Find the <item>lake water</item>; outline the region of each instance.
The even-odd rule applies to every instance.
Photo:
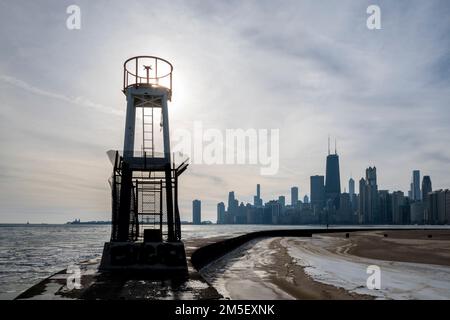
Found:
[[[66,268],[71,264],[101,256],[104,242],[109,241],[111,229],[109,225],[0,225],[0,299],[14,299],[19,293],[54,273]],[[252,231],[280,228],[280,226],[247,225],[182,225],[182,238],[186,240],[196,238],[206,238],[226,235],[230,236],[237,235]],[[283,226],[282,228],[299,228],[299,226]]]
[[[81,261],[101,256],[104,242],[108,241],[110,237],[110,225],[0,225],[0,299],[14,299],[19,293],[56,272],[66,268],[71,264],[75,264]],[[247,232],[272,229],[297,229],[320,228],[320,226],[293,226],[257,225],[182,225],[182,236],[184,240],[222,236],[236,236]]]

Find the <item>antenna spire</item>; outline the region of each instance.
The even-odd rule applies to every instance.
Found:
[[[328,135],[328,155],[330,155],[330,135]]]
[[[337,140],[335,137],[335,153],[337,156]]]

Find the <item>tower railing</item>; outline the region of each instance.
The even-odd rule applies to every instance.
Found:
[[[171,63],[164,59],[153,56],[137,56],[126,60],[124,64],[123,87],[124,92],[130,87],[149,86],[163,88],[168,90],[168,98],[171,99],[172,91],[172,77],[173,67]]]

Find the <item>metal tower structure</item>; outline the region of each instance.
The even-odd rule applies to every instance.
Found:
[[[110,182],[112,193],[112,228],[111,241],[105,244],[100,270],[128,270],[132,269],[156,271],[187,270],[184,246],[181,240],[180,218],[178,206],[178,177],[188,166],[186,159],[176,166],[170,148],[168,104],[172,96],[172,77],[173,67],[169,61],[153,56],[138,56],[126,60],[124,64],[123,89],[127,102],[123,154],[117,151],[108,153],[113,161],[114,169]]]

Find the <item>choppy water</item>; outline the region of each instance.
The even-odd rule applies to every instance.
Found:
[[[108,241],[110,236],[110,225],[0,225],[0,299],[12,299],[25,289],[56,272],[66,268],[71,264],[101,256],[104,242]],[[228,235],[229,236],[241,234],[247,232],[267,229],[280,228],[276,226],[224,225],[182,225],[182,239],[204,238]]]
[[[71,264],[101,256],[104,242],[108,241],[110,237],[110,225],[0,225],[0,299],[12,299],[25,289],[56,272],[66,268]],[[248,232],[261,230],[274,229],[300,228],[304,229],[311,228],[318,228],[318,226],[287,226],[253,225],[182,225],[182,236],[184,240],[222,236],[234,236]]]

